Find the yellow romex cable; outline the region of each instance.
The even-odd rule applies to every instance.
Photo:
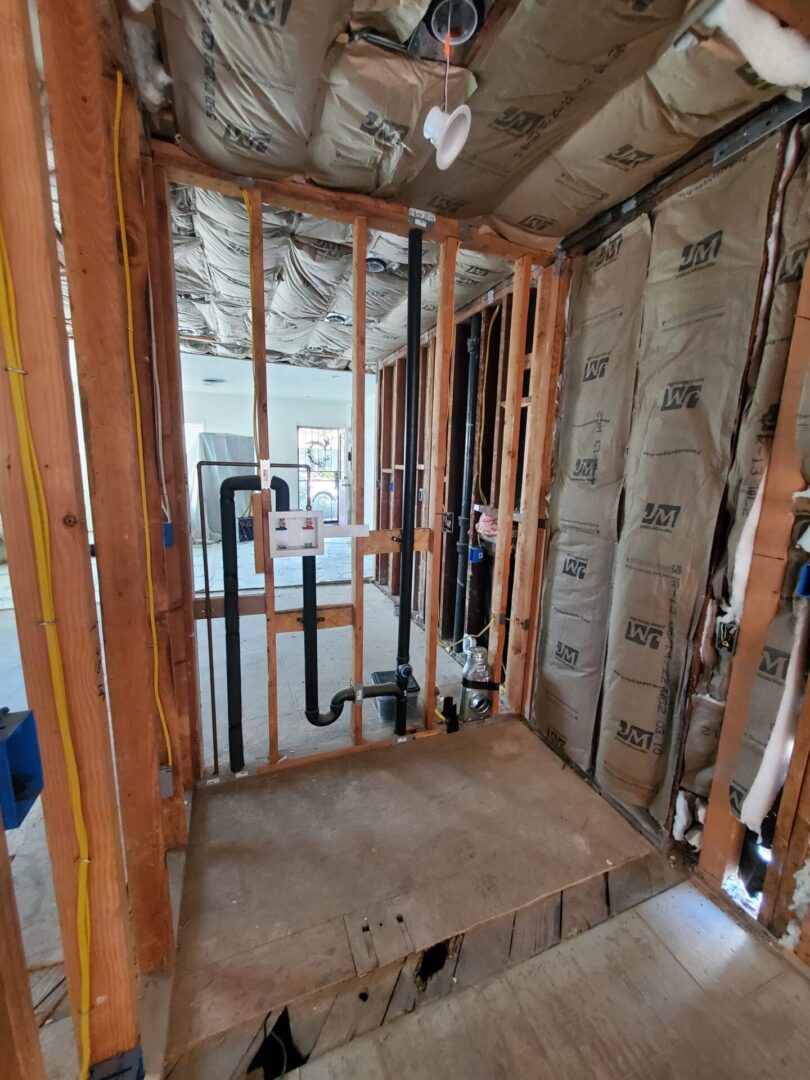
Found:
[[[80,1053],[80,1080],[88,1076],[90,1064],[90,960],[91,926],[88,880],[90,860],[89,841],[83,809],[80,781],[72,736],[63,662],[55,608],[50,530],[44,488],[29,417],[16,311],[16,299],[4,232],[0,224],[0,329],[8,374],[32,534],[42,625],[44,631],[58,728],[64,757],[71,814],[77,850],[76,926],[80,975],[79,1031]]]
[[[173,766],[173,756],[169,732],[160,692],[159,657],[152,564],[152,549],[149,522],[141,411],[138,385],[134,335],[134,322],[131,273],[121,175],[120,158],[120,134],[123,99],[123,76],[119,69],[116,74],[116,94],[113,139],[113,162],[125,287],[128,350],[135,422],[140,488],[140,497],[144,531],[147,589],[151,642],[153,654],[153,691],[166,749],[168,768]]]

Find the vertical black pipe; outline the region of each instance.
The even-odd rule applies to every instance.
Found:
[[[319,716],[317,616],[316,556],[303,556],[302,561],[302,576],[303,594],[302,617],[304,644],[305,688],[305,715],[311,722]]]
[[[220,486],[220,498],[223,574],[223,602],[224,606],[229,759],[231,771],[236,773],[244,770],[244,755],[242,725],[242,685],[238,590],[238,554],[235,503],[235,491],[260,490],[261,482],[258,475],[227,477]],[[290,509],[289,488],[285,481],[274,476],[270,485],[275,495],[275,508],[280,511]]]
[[[405,381],[404,462],[401,538],[399,616],[396,679],[403,693],[397,698],[395,732],[398,737],[406,735],[407,689],[412,670],[410,663],[410,644],[413,579],[413,553],[416,499],[416,481],[421,315],[422,250],[422,233],[420,229],[410,229],[408,236],[408,274],[407,341]]]
[[[466,416],[463,475],[460,509],[458,519],[459,529],[457,547],[458,554],[454,616],[453,642],[459,642],[455,647],[456,653],[463,650],[461,639],[464,633],[464,627],[470,524],[473,493],[473,470],[475,419],[480,348],[481,313],[472,316],[467,347],[469,360],[467,377]]]

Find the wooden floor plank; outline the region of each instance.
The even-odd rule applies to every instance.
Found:
[[[810,1051],[810,978],[735,922],[689,882],[671,889],[669,904],[656,898],[511,969],[507,973],[401,1018],[302,1069],[300,1080],[343,1080],[354,1075],[397,1080],[578,1080],[592,1077],[607,1080],[791,1080],[806,1074]],[[729,980],[740,978],[744,987],[730,995]],[[710,947],[710,962],[698,964],[696,956]]]
[[[746,930],[694,886],[683,884],[648,901],[635,910],[701,986],[721,994],[744,995],[763,985],[781,971],[781,958],[765,944],[752,938]]]

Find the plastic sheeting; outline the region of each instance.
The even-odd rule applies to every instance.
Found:
[[[241,467],[218,466],[204,467],[202,471],[203,480],[201,492],[198,486],[196,465],[200,461],[238,461],[247,462],[255,460],[255,452],[252,438],[240,435],[206,432],[197,436],[195,444],[188,458],[188,468],[190,491],[190,525],[193,542],[200,542],[202,538],[200,502],[204,498],[204,504],[207,542],[214,543],[221,541],[221,520],[219,496],[222,481],[231,476],[247,475],[251,470]],[[249,512],[250,492],[236,492],[235,499],[237,517]]]
[[[644,324],[625,482],[625,522],[617,552],[596,774],[604,789],[630,804],[650,807],[673,765],[680,727],[682,678],[708,571],[711,546],[730,460],[731,445],[765,245],[769,199],[776,163],[776,145],[773,140],[665,201],[656,216],[648,279],[644,297]]]

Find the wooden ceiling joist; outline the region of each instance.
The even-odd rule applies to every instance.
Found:
[[[369,228],[405,237],[413,226],[408,207],[402,204],[352,192],[326,189],[305,181],[255,179],[234,176],[194,157],[176,145],[153,138],[151,146],[155,160],[164,167],[170,180],[189,186],[201,188],[233,197],[241,197],[241,189],[248,186],[259,190],[266,205],[313,215],[324,219],[352,224],[357,217],[364,217]],[[547,250],[531,250],[513,243],[478,225],[436,214],[425,233],[427,237],[438,242],[455,238],[464,249],[515,260],[529,252],[535,264],[550,265],[555,255]]]

